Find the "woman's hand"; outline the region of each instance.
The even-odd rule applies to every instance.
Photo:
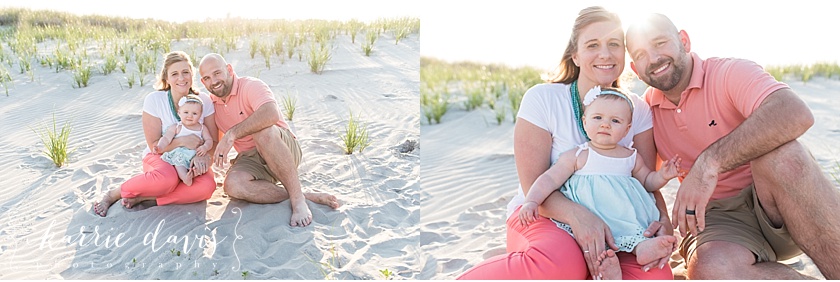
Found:
[[[211,164],[211,161],[209,156],[205,155],[203,156],[196,156],[192,159],[191,164],[191,169],[193,173],[194,176],[198,176],[202,175],[208,171]]]
[[[574,237],[583,252],[584,258],[589,269],[589,273],[594,277],[599,277],[598,266],[597,262],[600,254],[609,247],[617,252],[618,248],[615,244],[614,239],[608,226],[602,219],[583,207],[583,209],[577,209],[573,217],[575,219],[568,223],[571,227],[574,234]]]

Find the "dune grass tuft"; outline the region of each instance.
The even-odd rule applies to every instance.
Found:
[[[73,150],[68,150],[68,142],[71,129],[70,121],[65,122],[63,126],[59,129],[55,118],[55,114],[53,114],[51,129],[49,125],[43,125],[38,129],[32,129],[40,138],[44,145],[43,154],[51,159],[58,168],[62,167],[67,161],[69,155]]]
[[[282,100],[282,106],[284,110],[284,115],[287,121],[292,121],[295,113],[296,109],[297,98],[292,96],[287,90],[287,94]]]
[[[9,94],[9,85],[13,83],[13,81],[11,77],[11,75],[7,69],[1,65],[0,66],[0,83],[3,87],[5,91],[5,93],[8,98]]]
[[[308,59],[308,63],[310,67],[311,73],[321,74],[323,71],[327,62],[331,59],[330,49],[325,45],[319,45],[311,44]]]
[[[351,111],[350,116],[347,124],[345,128],[345,134],[341,138],[343,142],[345,154],[351,154],[358,149],[358,153],[362,153],[364,149],[370,145],[369,134],[367,127],[367,125],[361,125],[358,116],[354,118]]]
[[[90,65],[76,65],[74,73],[74,77],[75,87],[78,88],[87,87],[91,76],[92,71]]]

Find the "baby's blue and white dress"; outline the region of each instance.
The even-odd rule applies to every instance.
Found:
[[[161,157],[161,159],[172,165],[176,166],[180,166],[190,168],[192,158],[196,155],[196,151],[185,147],[181,146],[163,154]],[[196,135],[203,139],[202,136],[204,126],[198,131],[191,130],[184,126],[179,122],[173,126],[180,126],[180,130],[173,139],[184,136],[191,135]]]
[[[620,251],[631,252],[639,242],[649,239],[643,236],[644,230],[649,226],[651,222],[659,220],[659,213],[652,194],[646,191],[642,184],[632,176],[632,171],[635,165],[637,155],[635,149],[629,148],[634,151],[631,156],[624,158],[616,158],[600,155],[594,150],[589,149],[588,142],[578,146],[577,156],[584,150],[589,150],[586,164],[572,175],[558,190],[571,200],[582,205],[601,218],[609,227]],[[559,228],[563,229],[572,234],[570,226],[566,224],[555,221]]]

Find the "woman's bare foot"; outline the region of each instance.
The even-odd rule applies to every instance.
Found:
[[[599,278],[602,280],[622,280],[622,274],[619,261],[614,251],[610,249],[606,250],[607,251],[602,252],[597,262],[599,264],[598,269],[601,275]]]
[[[325,205],[335,209],[339,208],[341,204],[339,202],[335,196],[325,193],[304,193],[304,197],[309,200],[318,204]]]
[[[134,203],[131,208],[127,209],[132,212],[139,211],[147,209],[151,207],[157,206],[157,202],[153,199],[154,200],[146,200]]]
[[[668,235],[657,237],[642,241],[634,248],[633,252],[636,256],[637,263],[641,265],[646,265],[662,258],[670,256],[676,242],[676,237]]]
[[[135,210],[137,210],[137,206],[146,201],[154,200],[157,198],[153,197],[136,197],[132,198],[123,198],[122,200],[122,204],[125,208]],[[155,204],[156,206],[156,201]]]
[[[113,189],[108,191],[107,191],[100,201],[95,203],[93,207],[94,209],[94,213],[102,217],[106,217],[108,210],[113,203],[120,199],[121,195],[119,189]]]

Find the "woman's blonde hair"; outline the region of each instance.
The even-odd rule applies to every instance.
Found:
[[[165,55],[163,66],[157,78],[157,80],[154,86],[158,90],[171,90],[171,85],[167,82],[167,77],[168,68],[172,65],[179,62],[187,62],[190,68],[190,72],[194,75],[195,68],[193,65],[189,55],[182,51],[174,51]],[[189,94],[196,94],[198,93],[192,85],[189,90]]]
[[[581,10],[575,21],[569,41],[561,60],[557,68],[557,72],[550,75],[548,82],[557,83],[569,84],[578,79],[580,72],[580,67],[575,65],[572,59],[572,55],[578,51],[577,46],[581,30],[593,23],[604,22],[613,22],[621,26],[621,21],[619,17],[616,13],[610,12],[599,6],[593,6]],[[619,81],[617,78],[612,85],[614,87],[619,87]]]

